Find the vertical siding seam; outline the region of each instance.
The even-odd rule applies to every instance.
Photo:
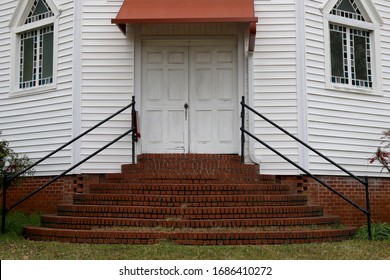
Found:
[[[72,101],[73,105],[72,116],[73,123],[72,130],[72,137],[78,136],[81,132],[81,102],[82,80],[82,59],[81,55],[82,51],[82,26],[83,4],[83,0],[74,1],[74,23],[73,28],[74,32],[73,51],[73,82]],[[71,161],[73,165],[80,161],[80,147],[81,149],[80,140],[73,143],[71,150]],[[80,173],[80,167],[78,167],[72,172],[76,174]]]
[[[305,4],[303,0],[299,0],[295,2],[296,7],[297,43],[296,41],[297,49],[297,95],[298,131],[298,138],[307,143],[308,139],[308,133],[307,129],[308,125],[307,110],[307,86],[306,51],[306,38],[305,34],[306,30],[305,12],[306,14]],[[301,145],[298,145],[298,157],[300,166],[306,169],[309,169],[308,152],[306,148]]]

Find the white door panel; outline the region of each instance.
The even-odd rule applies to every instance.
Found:
[[[237,140],[234,136],[237,132],[238,126],[236,120],[237,106],[237,58],[235,46],[214,46],[210,47],[190,47],[190,91],[189,95],[191,108],[190,113],[190,151],[194,153],[232,153],[237,152]]]
[[[185,47],[144,47],[142,57],[142,113],[141,117],[142,127],[142,149],[144,153],[236,153],[238,149],[238,126],[237,61],[236,46]],[[185,103],[189,105],[188,110],[184,108]]]
[[[188,122],[185,118],[185,113],[184,104],[188,102],[188,47],[145,47],[143,51],[142,61],[143,65],[142,72],[142,94],[141,98],[142,106],[142,113],[141,118],[143,135],[145,139],[142,143],[143,153],[179,153],[188,152]]]

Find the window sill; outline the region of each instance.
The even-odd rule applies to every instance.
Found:
[[[10,92],[10,97],[12,98],[21,97],[39,94],[51,92],[56,90],[57,89],[57,85],[53,83],[53,84],[38,87],[23,89],[17,89]]]
[[[362,94],[371,95],[375,95],[379,96],[381,94],[375,89],[369,89],[354,87],[347,86],[337,85],[330,83],[329,82],[326,86],[326,89],[329,90],[348,93]]]

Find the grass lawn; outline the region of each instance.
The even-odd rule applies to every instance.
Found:
[[[21,235],[23,224],[39,224],[39,215],[27,217],[22,214],[13,214],[7,220],[7,233],[0,237],[0,260],[7,260],[390,260],[390,240],[382,241],[369,241],[356,239],[343,242],[265,246],[178,246],[168,241],[164,241],[157,245],[108,245],[74,244],[51,242],[40,242],[25,240]]]
[[[0,259],[4,260],[8,259],[15,260],[263,260],[376,260],[390,260],[390,241],[366,241],[354,240],[342,242],[330,243],[302,244],[265,246],[180,246],[165,242],[155,245],[102,245],[80,244],[71,244],[52,242],[38,242],[25,240],[22,238],[11,238],[7,236],[1,238],[0,245]]]

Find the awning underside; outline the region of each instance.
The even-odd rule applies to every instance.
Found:
[[[174,23],[249,23],[250,39],[249,51],[253,51],[254,47],[254,40],[256,33],[256,24],[258,20],[254,13],[254,0],[124,0],[122,6],[115,19],[112,19],[112,23],[117,24],[123,33],[126,33],[126,24]]]

